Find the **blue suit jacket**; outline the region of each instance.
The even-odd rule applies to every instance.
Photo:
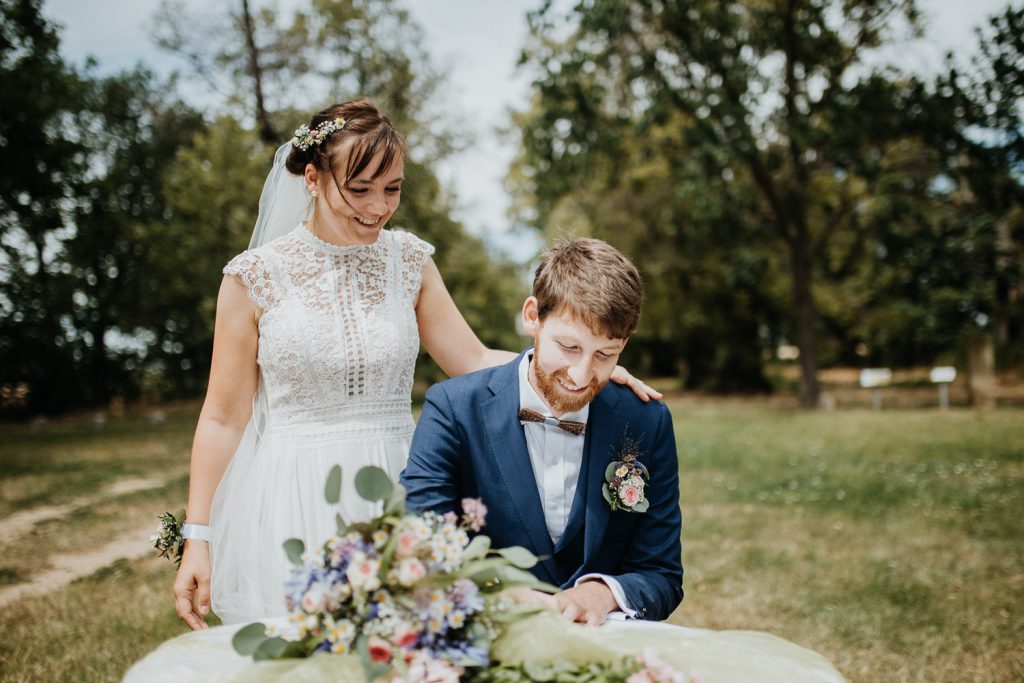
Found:
[[[407,504],[412,510],[459,511],[462,497],[481,497],[488,509],[485,531],[497,548],[521,544],[543,559],[532,571],[542,581],[568,588],[583,574],[600,573],[616,577],[639,618],[665,620],[682,600],[681,527],[677,455],[671,417],[663,402],[643,403],[628,389],[611,382],[592,400],[585,437],[583,464],[567,527],[557,546],[552,544],[546,525],[522,426],[518,420],[519,400],[518,369],[522,354],[511,363],[448,380],[430,388],[412,442],[408,464],[400,478],[408,493]],[[612,512],[601,494],[606,466],[619,456],[625,437],[640,441],[640,459],[652,476],[644,492],[651,505],[646,513]]]

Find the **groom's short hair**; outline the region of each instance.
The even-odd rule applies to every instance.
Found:
[[[575,238],[555,245],[544,253],[535,275],[532,294],[538,301],[539,318],[541,322],[549,314],[560,315],[567,312],[594,331],[615,339],[624,339],[630,336],[637,327],[644,298],[643,284],[637,268],[626,256],[604,241],[591,238]]]

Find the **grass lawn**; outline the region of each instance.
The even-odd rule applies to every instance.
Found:
[[[908,410],[807,413],[750,402],[672,402],[680,448],[686,600],[670,620],[692,627],[766,630],[826,654],[851,681],[1006,682],[1024,680],[1024,443],[1024,410],[966,411]],[[86,506],[37,525],[25,536],[0,539],[0,587],[18,582],[48,564],[48,555],[102,542],[148,515],[182,505],[194,409],[181,409],[154,427],[144,417],[113,420],[99,431],[87,420],[58,421],[34,431],[26,427],[0,426],[0,522],[13,513],[93,498]],[[40,598],[26,598],[0,610],[0,681],[113,681],[135,660],[163,640],[183,631],[169,599],[173,567],[162,559],[117,563]],[[103,497],[104,486],[130,477],[160,477],[169,483],[160,489]]]

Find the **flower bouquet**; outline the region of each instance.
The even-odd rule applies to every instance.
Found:
[[[291,539],[283,545],[293,566],[286,584],[286,597],[290,616],[284,626],[252,624],[240,630],[233,639],[234,650],[257,660],[310,656],[319,653],[358,654],[368,681],[387,675],[410,681],[458,681],[468,668],[488,666],[491,640],[499,633],[499,622],[532,613],[500,595],[507,588],[522,587],[556,592],[527,571],[538,559],[523,547],[492,550],[488,536],[474,534],[483,526],[486,510],[479,500],[464,499],[462,515],[432,513],[412,514],[405,511],[405,491],[378,468],[368,466],[358,472],[354,485],[360,497],[383,504],[383,514],[366,522],[349,525],[338,515],[337,533],[318,548],[307,550],[301,540]],[[325,493],[329,503],[336,503],[340,496],[341,471],[335,466],[328,477]]]

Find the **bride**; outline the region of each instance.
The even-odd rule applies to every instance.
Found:
[[[292,536],[317,544],[334,530],[336,513],[353,522],[372,516],[374,508],[353,494],[353,475],[363,466],[376,465],[396,479],[404,466],[414,425],[410,407],[414,365],[420,343],[450,377],[511,360],[513,353],[485,348],[458,312],[431,257],[434,247],[408,232],[383,229],[399,206],[404,175],[405,144],[389,119],[369,100],[340,103],[316,113],[278,152],[261,196],[259,217],[249,249],[228,262],[218,297],[210,381],[196,430],[192,452],[184,554],[173,589],[177,613],[192,630],[206,629],[205,616],[212,610],[224,623],[235,624],[286,613],[283,588],[288,562],[279,548]],[[324,478],[334,463],[343,466],[342,494],[338,506],[327,506],[321,494]],[[619,367],[614,380],[628,385],[642,398],[661,396]]]

